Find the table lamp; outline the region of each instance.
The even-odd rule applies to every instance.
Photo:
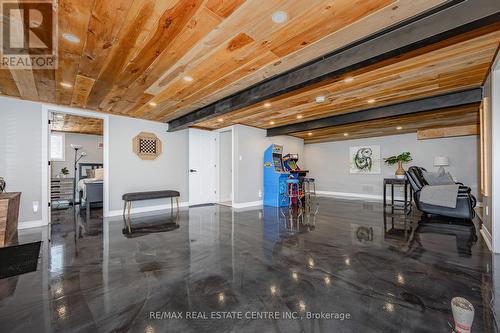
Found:
[[[445,173],[445,171],[444,166],[448,166],[449,164],[449,158],[446,156],[438,156],[434,158],[434,166],[439,167],[438,172],[439,175],[444,175]]]

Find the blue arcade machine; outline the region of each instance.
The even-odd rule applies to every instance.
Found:
[[[288,206],[288,199],[286,198],[287,186],[287,180],[289,177],[289,173],[284,170],[283,161],[282,163],[283,146],[272,144],[266,150],[264,154],[264,205],[276,207]]]

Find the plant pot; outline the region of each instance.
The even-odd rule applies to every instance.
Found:
[[[398,161],[398,168],[395,173],[396,178],[400,179],[404,179],[405,177],[405,170],[403,168],[403,161]]]

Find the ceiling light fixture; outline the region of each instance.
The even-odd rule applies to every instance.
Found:
[[[308,136],[312,136],[314,134],[312,132],[308,132]]]
[[[372,104],[376,102],[376,100],[372,98],[370,100],[369,98],[367,102],[370,104]]]
[[[194,79],[190,76],[185,76],[184,75],[183,80],[187,82],[192,82],[193,80]]]
[[[157,105],[157,103],[155,102],[150,102],[149,105],[153,107],[156,107]]]
[[[345,137],[349,136],[349,133],[345,133],[343,134]]]
[[[66,33],[62,34],[63,38],[72,43],[76,43],[74,44],[80,43],[80,39],[76,36],[72,34]]]
[[[264,107],[268,107],[267,108],[271,107],[271,103],[267,102],[265,104],[264,102]]]
[[[296,117],[297,119],[301,119],[304,117],[301,115],[297,115]]]
[[[344,80],[345,83],[349,83],[353,81],[355,79],[352,77],[346,77]]]
[[[270,121],[269,123],[270,125],[274,125],[276,123],[274,121]]]
[[[325,96],[317,96],[315,99],[316,103],[321,103],[325,102],[326,99]]]
[[[404,128],[401,126],[397,126],[396,128],[397,130],[401,130]]]
[[[282,11],[277,11],[272,14],[272,21],[275,23],[281,24],[286,22],[288,20],[288,16],[286,12]]]
[[[225,120],[222,118],[218,118],[218,122],[222,122]]]
[[[65,88],[72,88],[72,84],[71,84],[67,82],[61,82],[60,85]]]

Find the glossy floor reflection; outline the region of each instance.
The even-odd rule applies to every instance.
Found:
[[[103,220],[100,210],[94,210],[88,222],[82,214],[73,219],[72,210],[55,213],[51,243],[46,241],[47,231],[43,229],[24,231],[20,234],[20,243],[43,239],[38,271],[0,280],[0,288],[10,291],[0,293],[0,332],[298,332],[450,332],[448,324],[452,319],[449,303],[453,296],[463,296],[472,302],[476,311],[473,332],[496,332],[491,305],[492,294],[491,256],[476,227],[470,224],[456,225],[444,220],[423,219],[414,211],[406,220],[402,214],[384,214],[380,203],[321,198],[317,215],[292,216],[275,208],[257,208],[239,212],[224,206],[208,206],[182,210],[178,218],[168,213],[132,217],[130,231],[121,217]],[[270,315],[274,313],[304,316],[308,313],[341,313],[350,318],[278,319],[252,319],[246,317]],[[241,313],[243,319],[202,319],[218,311],[218,316]],[[198,319],[185,319],[188,312]]]

